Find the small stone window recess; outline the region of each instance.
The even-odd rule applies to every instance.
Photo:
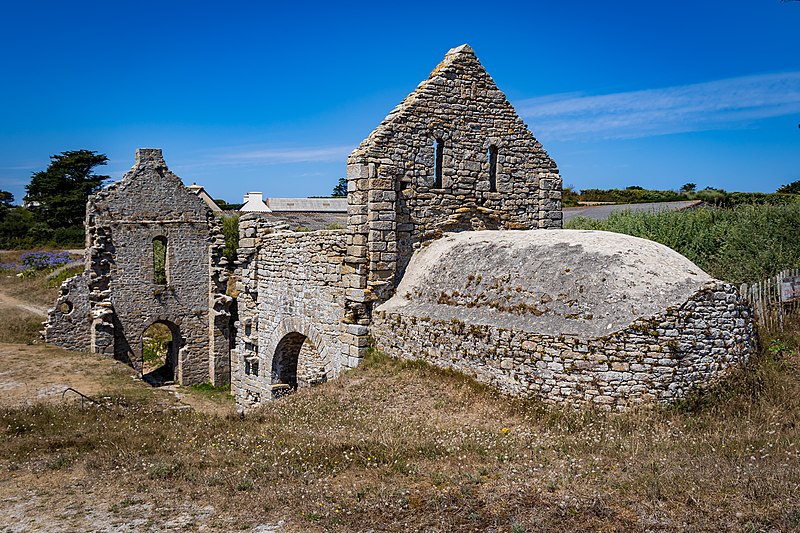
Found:
[[[153,280],[155,284],[162,285],[166,285],[167,283],[166,265],[167,259],[167,239],[163,236],[159,236],[154,238],[152,242],[153,246]]]
[[[257,358],[245,358],[245,374],[248,375],[258,376],[259,372],[259,362]]]
[[[73,309],[73,304],[69,301],[63,301],[58,307],[59,310],[62,314],[67,315],[71,313]]]
[[[434,143],[434,179],[433,188],[442,189],[442,174],[443,160],[444,142],[441,138],[437,138]]]
[[[491,144],[488,149],[489,175],[489,192],[497,192],[497,167],[498,149],[496,145]]]

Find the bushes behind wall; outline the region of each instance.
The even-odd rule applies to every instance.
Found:
[[[670,247],[687,257],[714,277],[736,284],[764,279],[782,270],[800,265],[800,241],[797,237],[797,229],[800,225],[800,203],[791,203],[783,205],[744,205],[727,209],[701,209],[679,212],[622,212],[612,213],[607,220],[574,219],[565,224],[568,229],[590,229],[617,232],[649,239]]]

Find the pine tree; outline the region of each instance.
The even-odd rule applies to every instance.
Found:
[[[43,223],[51,228],[63,228],[81,225],[85,216],[85,207],[88,196],[101,188],[103,183],[110,176],[94,174],[93,170],[96,166],[105,165],[109,159],[104,155],[84,149],[75,151],[67,151],[51,156],[51,163],[46,170],[33,173],[30,184],[26,186],[26,195],[24,200],[33,213],[37,221]]]

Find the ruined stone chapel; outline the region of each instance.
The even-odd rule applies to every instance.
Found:
[[[561,180],[556,166],[466,44],[449,51],[442,62],[351,154],[347,161],[348,211],[346,228],[297,232],[257,212],[240,217],[235,291],[225,294],[229,267],[222,256],[220,220],[167,169],[159,150],[138,150],[136,164],[124,178],[91,198],[87,207],[86,271],[67,281],[46,325],[47,341],[73,349],[99,352],[141,367],[143,330],[155,322],[166,324],[174,334],[169,356],[179,383],[230,383],[239,409],[249,409],[300,387],[322,383],[361,363],[371,342],[394,357],[417,358],[467,373],[512,395],[536,396],[548,401],[624,408],[638,403],[671,401],[721,376],[728,368],[747,359],[755,343],[751,309],[733,287],[711,278],[683,257],[657,243],[610,234],[561,230]],[[165,260],[156,264],[157,251],[164,249]]]

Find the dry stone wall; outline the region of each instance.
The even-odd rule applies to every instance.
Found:
[[[48,311],[48,318],[45,323],[47,339],[69,350],[76,351],[88,351],[91,344],[92,335],[90,314],[91,310],[87,278],[85,273],[81,273],[63,282],[60,288],[60,293],[53,308]]]
[[[357,366],[360,361],[359,344],[366,346],[366,327],[356,335],[351,324],[345,323],[345,290],[343,284],[346,230],[327,230],[311,232],[292,232],[273,227],[269,219],[256,213],[240,217],[240,247],[238,251],[237,286],[238,298],[237,347],[233,354],[234,366],[233,384],[238,408],[245,409],[284,393],[288,389],[321,383],[338,375],[343,369]]]
[[[45,333],[46,341],[71,348],[106,354],[142,370],[142,334],[155,322],[166,323],[179,337],[178,363],[174,371],[175,380],[184,384],[211,382],[220,385],[228,383],[230,374],[230,297],[226,295],[227,273],[221,222],[201,200],[185,188],[179,178],[168,170],[159,149],[139,149],[133,169],[121,180],[103,189],[88,200],[86,217],[87,240],[85,272],[65,282],[56,306],[50,313]],[[157,239],[166,244],[164,280],[156,279],[154,243]],[[62,312],[71,305],[74,309],[69,313]]]
[[[599,406],[618,409],[654,402],[669,403],[683,397],[695,388],[705,387],[722,376],[732,367],[745,364],[754,351],[754,323],[750,306],[738,296],[735,287],[719,282],[711,282],[681,306],[655,316],[640,319],[621,331],[606,336],[584,339],[569,335],[539,335],[525,331],[487,325],[466,323],[458,319],[442,320],[426,316],[405,315],[400,312],[376,311],[371,330],[375,343],[392,356],[408,359],[421,359],[443,368],[452,368],[498,388],[509,395],[539,398],[547,402]]]
[[[686,395],[693,388],[708,385],[734,366],[745,363],[756,348],[752,310],[732,286],[711,278],[685,257],[658,243],[630,236],[596,231],[555,230],[551,231],[483,231],[447,235],[417,251],[395,295],[375,310],[370,330],[377,346],[394,357],[425,360],[443,368],[454,368],[515,396],[535,396],[549,401],[623,408],[642,403],[671,402]]]

